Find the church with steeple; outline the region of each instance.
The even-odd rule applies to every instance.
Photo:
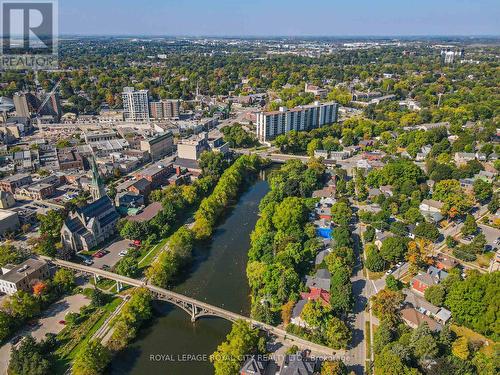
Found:
[[[80,251],[93,249],[114,235],[116,231],[116,226],[119,216],[111,199],[107,196],[104,183],[98,169],[96,161],[92,157],[91,164],[92,181],[90,185],[90,190],[92,197],[92,202],[83,207],[78,208],[69,214],[64,223],[61,230],[61,236],[64,252],[63,250],[64,257],[69,257],[74,253]]]

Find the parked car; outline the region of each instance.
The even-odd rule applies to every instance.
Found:
[[[123,250],[119,252],[119,256],[123,257],[127,255],[128,251],[129,250]]]
[[[66,325],[66,321],[65,320],[61,320],[57,322],[62,325]]]
[[[93,261],[90,259],[85,259],[83,262],[84,264],[89,265],[89,266],[93,264]]]
[[[391,269],[390,269],[386,271],[385,275],[387,276],[391,274],[392,274],[393,270]]]
[[[103,265],[102,265],[101,269],[104,270],[110,270],[110,266],[105,264]]]
[[[14,345],[15,345],[21,341],[22,337],[23,336],[16,336],[11,340],[11,344]]]

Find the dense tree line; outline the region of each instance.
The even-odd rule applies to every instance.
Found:
[[[124,349],[136,336],[138,331],[144,323],[152,318],[152,309],[151,304],[152,298],[148,290],[144,288],[134,290],[129,301],[126,304],[119,313],[113,322],[113,333],[107,345],[110,350],[117,351]]]
[[[259,336],[259,330],[250,326],[247,322],[240,320],[234,323],[230,332],[227,336],[225,341],[218,346],[216,351],[210,357],[210,361],[213,363],[216,375],[230,375],[238,373],[245,359],[254,354],[265,354],[266,350],[265,345],[265,338]]]
[[[195,240],[204,240],[210,237],[218,221],[229,206],[235,201],[245,184],[255,177],[256,173],[265,165],[263,160],[256,155],[245,156],[240,157],[228,168],[221,175],[212,193],[202,201],[194,216],[195,220],[191,230],[184,226],[178,229],[170,238],[167,244],[167,250],[162,252],[145,273],[153,284],[164,287],[171,283],[182,267],[189,263]]]

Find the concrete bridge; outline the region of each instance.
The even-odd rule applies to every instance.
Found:
[[[322,345],[316,344],[288,333],[284,330],[255,320],[241,315],[178,293],[149,284],[145,281],[131,278],[107,271],[72,262],[57,259],[53,259],[46,257],[42,258],[58,267],[65,268],[98,278],[104,278],[116,281],[118,291],[124,285],[147,288],[156,299],[168,302],[180,308],[190,315],[192,323],[201,317],[208,316],[223,318],[232,322],[239,320],[243,320],[255,327],[281,339],[292,345],[296,345],[300,348],[305,349],[309,349],[322,355],[333,355],[342,353],[344,351],[337,351]]]

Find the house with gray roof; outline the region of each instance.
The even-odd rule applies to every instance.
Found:
[[[265,356],[253,355],[245,361],[240,371],[239,375],[264,375],[267,367],[269,363],[268,359]]]
[[[326,269],[319,269],[314,276],[306,276],[306,287],[311,288],[319,288],[328,291],[330,290],[331,276],[328,270]]]
[[[20,264],[15,266],[11,266],[7,265],[2,268],[2,274],[0,277],[0,291],[9,295],[12,295],[18,291],[22,290],[27,292],[31,291],[33,285],[36,281],[45,279],[50,276],[50,271],[46,261],[39,259],[30,258]]]
[[[304,353],[296,354],[286,355],[283,363],[280,370],[279,375],[311,375],[319,371],[320,364],[318,359],[309,357]]]

